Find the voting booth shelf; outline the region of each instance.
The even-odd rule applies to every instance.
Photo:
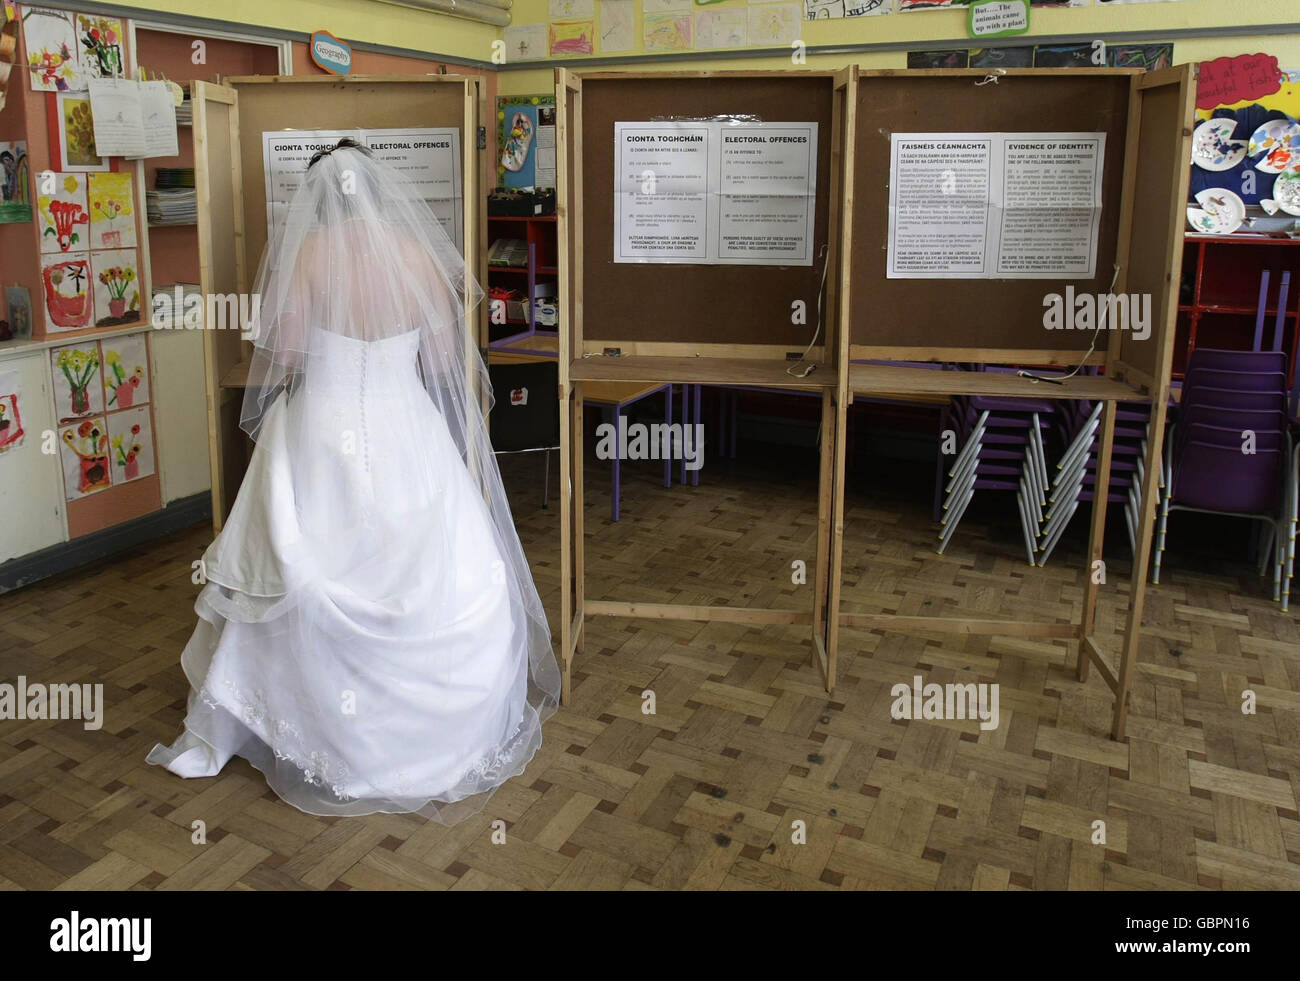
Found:
[[[939,70],[614,73],[557,71],[560,269],[560,390],[563,448],[561,653],[567,699],[573,657],[582,653],[585,618],[596,615],[811,626],[812,655],[830,692],[835,688],[845,633],[887,629],[939,638],[953,633],[1072,641],[1080,681],[1095,667],[1115,696],[1112,735],[1123,738],[1143,611],[1169,385],[1189,162],[1194,80],[1191,65],[1154,72],[1103,69]],[[914,616],[842,608],[847,410],[854,396],[990,396],[1088,400],[1102,403],[1096,486],[1108,486],[1118,402],[1149,404],[1150,424],[1126,623],[1117,653],[1094,633],[1100,584],[1089,574],[1075,617],[1054,622]],[[809,607],[797,610],[588,600],[583,579],[582,383],[596,379],[814,390],[822,395],[817,565]],[[740,127],[784,123],[817,134],[807,185],[813,204],[805,231],[795,210],[765,214],[791,231],[775,249],[758,240],[756,261],[736,261],[737,228],[765,218],[745,197],[752,174],[699,146],[711,140],[703,124],[721,119]],[[1148,294],[1153,305],[1150,331],[1050,329],[1044,323],[1044,297],[1068,290],[1085,294]],[[647,168],[620,150],[615,134],[637,133],[646,144],[682,145],[692,124],[702,134],[690,150],[650,156]],[[780,149],[764,161],[787,196],[800,177],[792,155]],[[1107,494],[1094,501],[1087,561],[1100,560]],[[1033,366],[1034,371],[935,371],[916,362]],[[917,198],[927,172],[961,187],[948,201],[939,185]],[[946,230],[928,254],[923,225],[942,227],[947,216],[965,231]],[[653,199],[664,176],[681,192],[673,202]],[[796,302],[806,302],[807,320],[790,316]],[[1049,183],[1055,202],[1035,200]]]
[[[441,148],[431,150],[427,170],[441,169],[431,181],[452,191],[444,218],[449,234],[473,260],[466,265],[482,283],[486,281],[485,218],[476,131],[485,111],[480,79],[458,75],[390,76],[234,76],[219,84],[194,82],[192,92],[201,289],[203,295],[247,295],[251,290],[277,201],[292,190],[286,182],[290,167],[277,164],[269,137],[285,140],[315,134],[335,140],[337,132],[360,132],[368,138],[418,130],[455,135],[455,155],[448,155],[448,141],[421,141]],[[204,330],[206,389],[214,530],[219,530],[232,505],[251,455],[251,443],[238,426],[252,348],[239,329]],[[487,303],[466,314],[465,330],[477,340],[466,351],[487,347]],[[486,413],[488,392],[480,393]],[[467,365],[469,379],[480,375]],[[285,149],[281,163],[294,155]]]

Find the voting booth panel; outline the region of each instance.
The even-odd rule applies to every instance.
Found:
[[[1074,623],[842,612],[845,462],[837,453],[826,640],[832,685],[843,626],[929,634],[960,633],[1075,640],[1081,681],[1095,665],[1116,697],[1112,734],[1121,739],[1139,634],[1160,466],[1181,261],[1183,210],[1187,192],[1194,85],[1189,65],[1152,73],[1117,70],[961,70],[860,72],[856,77],[850,161],[854,185],[845,262],[848,297],[841,306],[840,355],[846,395],[984,396],[1103,402],[1095,486],[1108,487],[1117,402],[1141,402],[1152,406],[1126,631],[1117,658],[1104,653],[1093,633],[1099,581],[1087,574],[1079,617]],[[1094,317],[1080,326],[1064,299],[1088,294],[1095,314],[1111,295],[1146,295],[1151,306],[1149,329],[1138,331]],[[917,213],[933,221],[973,225],[965,253],[927,265],[924,224],[907,222]],[[923,150],[936,153],[938,179],[956,178],[921,202],[916,167]],[[1101,560],[1107,495],[1099,494],[1093,506],[1088,564]],[[1023,367],[1018,371],[931,370],[890,361],[966,362]],[[1092,163],[1096,213],[1077,207]],[[1064,321],[1050,319],[1053,297],[1060,298]],[[1051,208],[1051,192],[1075,206]],[[973,174],[976,191],[959,200]],[[1035,256],[1033,243],[1052,243]],[[836,420],[843,440],[844,413]]]
[[[443,155],[427,166],[446,172],[453,197],[437,205],[458,208],[447,229],[470,259],[466,267],[481,274],[485,219],[478,189],[478,123],[481,98],[478,79],[442,74],[438,76],[252,76],[227,78],[222,85],[195,83],[194,130],[199,211],[201,286],[203,296],[249,294],[268,238],[268,185],[275,196],[272,207],[284,207],[306,162],[305,139],[320,133],[318,142],[333,145],[342,131],[362,131],[363,142],[374,143],[377,137],[390,155],[424,153],[397,137],[382,139],[396,130],[433,130],[454,132],[455,144],[427,153]],[[214,526],[218,531],[235,498],[251,448],[238,424],[252,346],[237,329],[205,330]],[[465,314],[471,352],[486,335],[486,303]],[[267,160],[267,147],[283,155]]]
[[[815,655],[821,662],[829,538],[839,296],[839,254],[844,218],[844,154],[850,71],[579,73],[556,71],[559,188],[557,196],[562,290],[560,323],[561,411],[566,445],[561,459],[570,480],[562,482],[562,661],[567,699],[572,656],[582,650],[584,620],[591,615],[813,626]],[[704,606],[585,599],[583,566],[583,384],[591,381],[741,385],[817,392],[822,400],[816,575],[805,609]]]

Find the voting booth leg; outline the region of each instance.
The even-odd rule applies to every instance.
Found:
[[[833,690],[835,682],[836,652],[831,631],[837,617],[837,612],[831,600],[832,590],[838,595],[836,584],[838,565],[834,560],[835,552],[832,533],[834,522],[836,475],[840,472],[842,461],[841,421],[836,399],[830,390],[825,390],[822,397],[822,413],[817,536],[816,581],[813,614],[813,658],[822,673],[827,692]]]
[[[570,440],[561,439],[560,518],[561,571],[560,582],[561,604],[559,653],[562,678],[561,705],[569,705],[571,681],[571,638],[573,618],[573,547],[572,528],[573,490],[572,454]],[[571,408],[571,400],[568,392],[560,391],[559,407],[561,434],[568,431]]]
[[[1141,513],[1135,541],[1128,618],[1119,666],[1112,729],[1113,739],[1125,741],[1129,698],[1139,646],[1152,543],[1156,518],[1163,444],[1168,404],[1166,385],[1157,387],[1157,397],[1153,403],[1143,478]]]
[[[1088,550],[1086,554],[1084,592],[1079,629],[1076,672],[1079,682],[1087,682],[1089,675],[1091,638],[1094,632],[1096,605],[1100,586],[1097,563],[1103,562],[1103,553],[1107,494],[1103,494],[1100,489],[1109,487],[1117,403],[1108,399],[1104,404],[1101,426],[1101,438],[1094,484],[1094,497]],[[1108,674],[1103,668],[1103,678]]]

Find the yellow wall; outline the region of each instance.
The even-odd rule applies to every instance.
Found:
[[[233,23],[250,25],[249,32],[255,34],[258,27],[305,33],[323,29],[346,41],[359,41],[430,52],[487,62],[491,60],[493,41],[502,37],[501,28],[440,14],[368,0],[229,0],[218,6],[210,0],[114,0],[117,5],[141,10],[140,16],[147,19],[149,10],[165,10],[168,14],[219,19]],[[541,8],[544,16],[546,8],[544,1]]]
[[[1300,22],[1300,3],[1295,0],[1185,0],[1179,1],[1067,8],[1034,8],[1031,19],[1032,29],[1023,42],[1032,43],[1033,36],[1110,34],[1116,32]],[[808,45],[954,41],[953,47],[979,46],[966,36],[966,10],[954,11],[923,11],[802,23],[801,38]],[[1175,62],[1200,61],[1222,56],[1263,51],[1277,55],[1283,67],[1300,68],[1300,35],[1245,37],[1175,41]],[[534,93],[553,90],[551,70],[543,68],[536,70],[511,70],[501,74],[499,90],[502,94]],[[858,56],[808,57],[808,67],[838,68],[854,61],[866,68],[905,67],[906,53],[900,51]],[[728,60],[726,51],[707,61],[692,61],[680,67],[698,70],[709,68],[766,68],[789,67],[789,59]],[[514,0],[512,24],[545,23],[548,19],[548,0]],[[640,3],[636,0],[635,50],[608,57],[642,54]],[[726,0],[712,9],[744,8],[749,5],[743,0]],[[636,68],[672,67],[671,61]]]

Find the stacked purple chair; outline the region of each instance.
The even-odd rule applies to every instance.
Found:
[[[1169,512],[1178,510],[1237,515],[1264,523],[1260,570],[1263,575],[1271,557],[1273,570],[1273,597],[1286,611],[1294,562],[1297,509],[1297,467],[1300,463],[1291,433],[1286,377],[1287,359],[1283,351],[1228,351],[1197,348],[1190,355],[1175,423],[1171,427],[1165,445],[1165,476],[1152,581],[1158,583],[1166,539]]]
[[[1035,547],[1046,501],[1048,476],[1046,471],[1044,435],[1053,410],[1049,401],[1021,398],[955,397],[943,416],[940,429],[955,431],[960,449],[946,471],[949,479],[943,490],[943,501],[937,512],[942,524],[938,553],[944,553],[976,490],[1014,491],[1029,564],[1034,564]]]
[[[1038,565],[1044,566],[1081,503],[1095,500],[1098,441],[1103,404],[1080,400],[1060,403],[1059,426],[1065,451],[1056,466],[1046,519],[1040,531]],[[1150,423],[1150,406],[1122,404],[1116,408],[1116,420],[1107,503],[1123,505],[1130,546],[1132,551],[1141,507],[1141,495]]]

